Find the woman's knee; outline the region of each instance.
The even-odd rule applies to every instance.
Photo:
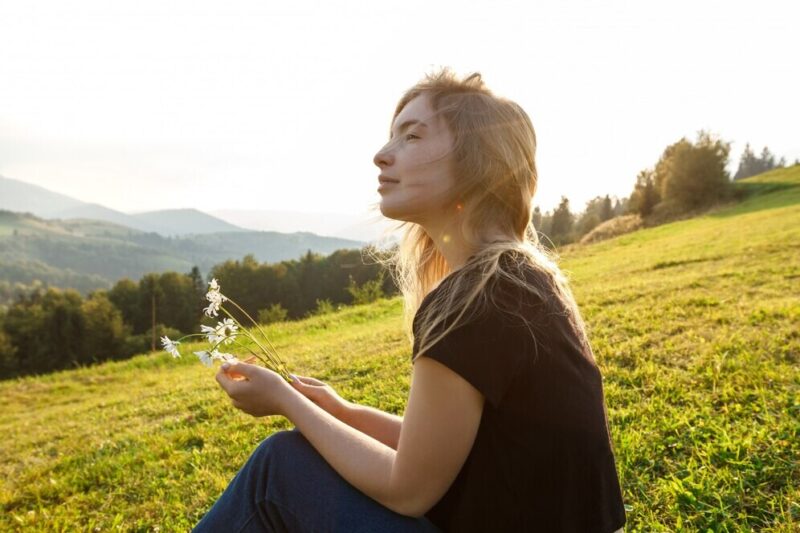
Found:
[[[295,430],[282,430],[274,433],[262,441],[253,454],[260,458],[264,458],[268,456],[280,456],[284,461],[288,458],[299,453],[303,453],[309,444],[299,431]]]

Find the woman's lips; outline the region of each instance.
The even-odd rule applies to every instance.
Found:
[[[398,184],[399,180],[382,175],[379,175],[379,183],[378,192],[385,190],[393,185]]]

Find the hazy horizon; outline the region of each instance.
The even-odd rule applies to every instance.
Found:
[[[373,155],[385,142],[393,109],[402,92],[435,67],[449,65],[461,75],[478,70],[494,93],[516,100],[532,117],[538,140],[539,191],[533,203],[551,211],[562,195],[569,197],[573,212],[582,210],[586,201],[597,195],[628,196],[639,170],[653,166],[667,145],[704,128],[732,142],[730,172],[734,173],[746,141],[758,153],[764,145],[790,163],[800,156],[800,140],[794,131],[800,117],[794,86],[787,75],[794,66],[796,5],[789,2],[740,3],[680,2],[656,6],[612,1],[603,5],[586,2],[512,2],[471,4],[406,2],[401,13],[380,4],[303,2],[289,7],[250,2],[227,3],[224,8],[207,2],[150,3],[146,2],[6,4],[0,7],[0,73],[0,175],[128,213],[170,209],[285,211],[361,215],[379,199]]]

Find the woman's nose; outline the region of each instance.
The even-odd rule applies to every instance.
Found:
[[[377,152],[373,159],[374,164],[380,168],[382,168],[385,166],[390,166],[393,162],[394,159],[392,154],[385,145],[382,149]]]

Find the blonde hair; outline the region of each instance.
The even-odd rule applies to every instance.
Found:
[[[530,118],[517,103],[492,94],[477,71],[461,79],[445,66],[437,72],[431,73],[405,92],[396,107],[391,124],[411,100],[421,95],[427,95],[434,113],[442,116],[453,135],[456,184],[451,196],[452,204],[457,206],[458,228],[466,245],[474,252],[456,275],[422,225],[403,221],[392,230],[403,230],[399,245],[388,253],[375,253],[375,248],[367,248],[371,256],[388,267],[404,298],[404,327],[409,340],[413,342],[415,322],[418,332],[418,355],[422,354],[451,331],[488,309],[490,305],[523,320],[535,342],[535,335],[528,319],[517,310],[503,309],[495,297],[500,283],[509,282],[568,315],[585,340],[585,327],[565,277],[556,264],[556,256],[541,245],[531,219],[533,197],[536,191],[538,176],[535,162],[536,136]],[[450,274],[453,281],[415,317],[424,298]],[[543,276],[535,277],[546,282],[533,282],[522,273],[521,264],[528,264]],[[485,227],[497,230],[492,236],[484,235]],[[500,259],[505,255],[515,260],[509,263]],[[450,323],[442,332],[440,326]]]

